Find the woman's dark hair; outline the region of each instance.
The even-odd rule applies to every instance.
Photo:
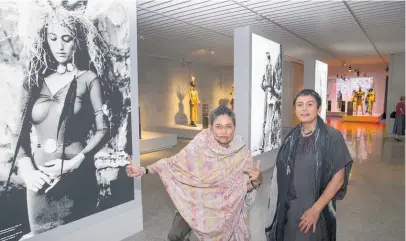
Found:
[[[293,103],[295,106],[298,97],[303,96],[311,96],[315,99],[317,104],[317,108],[320,108],[322,101],[320,95],[315,91],[311,89],[302,89],[295,97]]]
[[[231,118],[234,125],[234,126],[236,125],[236,121],[235,114],[232,110],[227,107],[223,105],[221,105],[215,109],[211,112],[209,118],[211,126],[217,118],[222,115],[226,115],[230,117]]]

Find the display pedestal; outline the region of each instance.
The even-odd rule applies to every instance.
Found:
[[[153,127],[149,127],[145,128],[150,131],[163,133],[167,133],[174,134],[176,135],[178,139],[183,139],[190,140],[192,139],[203,130],[203,128],[202,124],[201,124],[196,123],[197,127],[193,127],[189,126],[172,124],[172,125],[161,126]]]
[[[327,112],[326,116],[331,117],[341,117],[345,116],[345,112]]]
[[[379,121],[379,116],[371,116],[353,115],[347,115],[343,117],[342,121],[345,122],[349,122],[366,123],[370,123],[377,124],[381,121]]]
[[[174,134],[161,133],[157,132],[143,131],[143,139],[140,140],[140,154],[143,154],[158,151],[175,147],[177,144],[177,136]]]

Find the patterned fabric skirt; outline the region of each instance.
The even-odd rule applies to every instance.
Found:
[[[393,134],[400,135],[405,135],[405,115],[397,115],[395,119],[395,121],[393,129]]]

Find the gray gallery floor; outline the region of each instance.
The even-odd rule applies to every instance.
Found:
[[[384,138],[384,129],[378,125],[354,124],[348,124],[333,122],[333,125],[343,133],[354,159],[354,163],[350,183],[346,199],[337,203],[338,233],[338,241],[396,241],[405,240],[405,171],[404,167],[405,155],[404,142],[397,142],[390,138]],[[173,219],[175,209],[160,180],[157,175],[149,175],[142,178],[142,189],[144,220],[144,231],[125,240],[154,241],[160,241],[165,240]],[[253,241],[264,241],[263,233],[267,201],[267,196],[269,192],[269,182],[272,174],[270,169],[264,172],[264,182],[258,194],[256,203],[250,212],[250,227]],[[155,161],[163,157],[171,156],[179,151],[188,142],[179,140],[177,148],[169,150],[143,155],[141,160],[144,165]],[[192,236],[191,241],[198,240]]]

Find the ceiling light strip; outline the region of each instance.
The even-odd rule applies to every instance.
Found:
[[[206,28],[202,26],[196,25],[192,23],[181,20],[168,15],[153,11],[148,9],[142,8],[140,8],[140,9],[154,13],[161,16],[166,17],[171,19],[176,20],[183,23],[194,26],[195,27],[204,29],[208,31],[214,32],[220,35],[227,36],[225,37],[234,38],[231,36],[217,31],[207,28]]]
[[[235,0],[230,0],[232,1],[239,5],[243,7],[264,19],[268,21],[282,29],[286,31],[304,41],[308,43],[321,51],[326,53],[331,56],[341,61],[344,61],[340,59],[340,58],[333,54],[319,47],[315,44],[297,34],[280,24],[261,14],[260,13],[253,10],[243,4],[242,4]]]

